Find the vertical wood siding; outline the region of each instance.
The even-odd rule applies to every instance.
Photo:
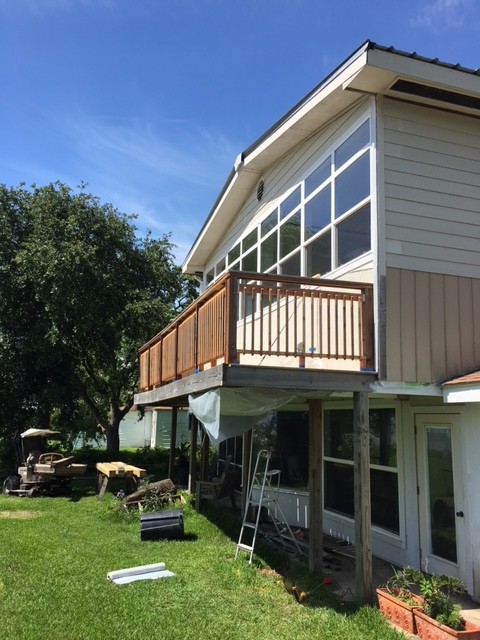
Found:
[[[389,100],[384,101],[386,262],[387,266],[427,272],[480,278],[480,119],[473,118]]]
[[[426,383],[438,382],[480,367],[480,279],[428,273],[404,269],[387,268],[387,313],[386,324],[387,380]]]

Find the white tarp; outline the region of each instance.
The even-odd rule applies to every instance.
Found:
[[[169,577],[173,577],[175,574],[165,569],[165,563],[155,563],[157,564],[146,565],[108,572],[106,577],[115,584],[127,584],[135,581],[148,579],[151,580]]]
[[[217,444],[226,439],[243,434],[270,411],[275,410],[294,400],[297,396],[288,394],[283,391],[263,391],[248,389],[218,388],[198,395],[189,395],[189,405],[191,410],[204,427],[213,443]]]

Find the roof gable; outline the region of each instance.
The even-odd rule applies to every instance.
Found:
[[[366,42],[333,71],[287,113],[250,146],[238,156],[225,184],[186,258],[183,267],[185,272],[192,273],[202,270],[211,253],[228,230],[235,216],[255,188],[258,181],[267,168],[332,120],[367,95],[387,95],[416,102],[480,115],[480,71],[442,62],[378,45],[370,41]]]

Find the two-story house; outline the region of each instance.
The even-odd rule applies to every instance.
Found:
[[[474,599],[480,599],[480,376],[480,275],[480,72],[366,42],[237,158],[233,168],[184,263],[184,271],[201,279],[202,292],[196,303],[140,350],[141,378],[136,404],[190,406],[215,442],[243,434],[245,444],[253,424],[253,442],[273,447],[283,474],[282,489],[285,510],[291,523],[310,528],[310,567],[320,567],[322,529],[355,541],[359,571],[369,581],[369,552],[398,565],[406,564],[462,578]]]

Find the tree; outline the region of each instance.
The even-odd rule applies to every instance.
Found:
[[[195,286],[174,263],[169,235],[154,240],[149,233],[139,239],[131,216],[127,216],[82,189],[76,193],[61,182],[31,189],[0,187],[0,399],[14,393],[19,414],[31,421],[34,415],[38,423],[48,423],[54,410],[66,419],[73,420],[74,407],[81,399],[105,434],[109,451],[116,452],[119,447],[119,423],[132,406],[138,380],[138,348],[166,325],[195,295]]]

